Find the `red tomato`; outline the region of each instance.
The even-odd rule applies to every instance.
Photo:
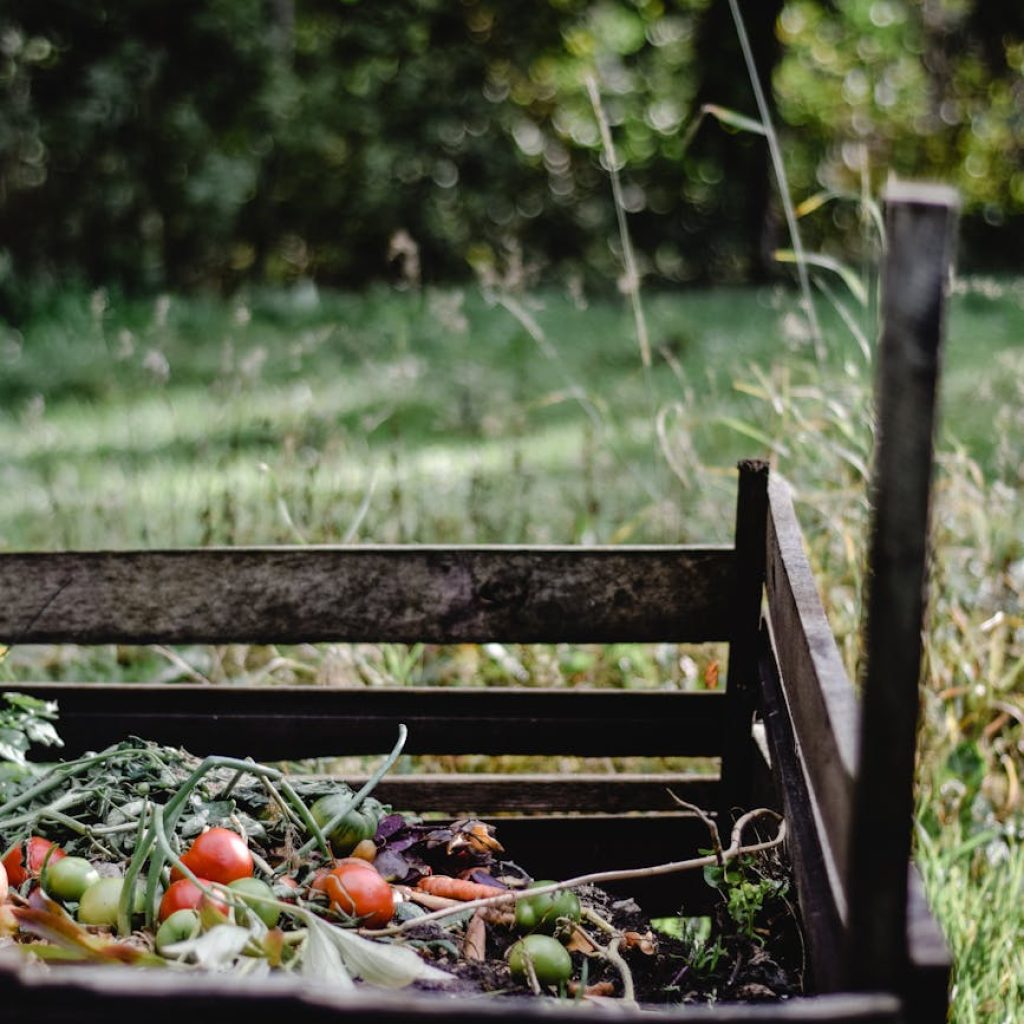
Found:
[[[252,876],[254,867],[252,855],[242,837],[227,828],[212,828],[196,838],[181,860],[196,876],[226,885],[240,878]],[[172,880],[183,878],[181,872],[172,869]]]
[[[51,864],[67,856],[62,849],[43,837],[33,836],[23,843],[19,843],[8,851],[2,862],[10,885],[17,887],[29,878],[38,876],[50,850],[54,850],[48,859]]]
[[[161,900],[158,912],[158,917],[161,922],[165,920],[174,912],[184,909],[199,909],[205,894],[191,880],[182,878],[172,883],[165,892]],[[206,901],[227,915],[229,909],[227,903],[216,897]],[[199,881],[209,888],[211,884],[210,880],[200,877]]]
[[[368,862],[359,858],[351,857],[345,857],[334,862],[331,868],[324,867],[317,870],[309,883],[309,888],[318,891],[326,892],[326,882],[329,875],[338,868],[344,866],[350,866],[368,868],[376,873],[376,869]]]
[[[362,924],[371,928],[384,927],[394,915],[394,900],[391,887],[373,867],[361,861],[357,863],[339,863],[324,879],[324,888],[333,904],[346,915],[360,919]]]

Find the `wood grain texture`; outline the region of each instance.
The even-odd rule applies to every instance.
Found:
[[[623,813],[678,810],[671,792],[692,804],[711,810],[716,806],[719,784],[717,776],[679,773],[589,773],[555,774],[425,773],[412,775],[388,775],[377,785],[373,794],[396,809],[418,812],[441,811],[454,816],[476,815],[500,821],[493,816],[508,813]],[[344,780],[357,789],[365,782],[367,776],[345,776]]]
[[[739,463],[736,511],[733,595],[733,615],[730,639],[726,696],[728,707],[722,767],[722,801],[718,811],[724,821],[751,806],[754,749],[751,732],[758,691],[758,640],[764,591],[768,469],[767,463],[759,460],[746,460]]]
[[[192,686],[156,684],[19,684],[20,691],[58,702],[65,757],[101,748],[132,734],[173,746],[182,746],[199,755],[218,753],[268,760],[383,753],[393,747],[400,722],[409,728],[407,754],[571,754],[582,756],[672,755],[717,756],[721,750],[725,703],[722,694],[710,692],[476,688],[369,688]]]
[[[843,958],[846,942],[843,914],[845,900],[841,889],[842,881],[827,863],[827,839],[820,831],[821,816],[814,793],[809,784],[807,767],[801,757],[793,722],[783,689],[770,639],[766,631],[762,636],[759,663],[763,716],[774,776],[791,836],[787,849],[794,874],[808,960],[815,990],[821,992],[841,991],[847,978]]]
[[[49,1024],[110,1024],[115,1021],[144,1020],[149,1024],[179,1024],[183,1020],[234,1020],[248,1024],[273,1024],[301,1020],[302,1024],[443,1024],[480,1021],[490,1024],[599,1024],[609,1019],[609,1006],[532,999],[454,998],[423,992],[342,991],[289,976],[264,979],[195,974],[179,975],[126,968],[85,966],[58,972],[27,972],[10,963],[0,964],[0,998],[12,1020],[44,1020]],[[767,1004],[682,1005],[643,1013],[643,1020],[710,1024],[902,1024],[899,1001],[885,994],[845,994]]]
[[[771,632],[787,703],[814,795],[825,825],[828,853],[841,877],[845,878],[852,813],[853,785],[857,767],[857,731],[858,711],[855,694],[841,660],[806,557],[790,491],[785,481],[776,474],[769,482],[769,510],[766,581]]]
[[[866,633],[860,736],[861,766],[856,789],[850,845],[850,952],[856,985],[864,989],[897,988],[908,968],[906,916],[908,898],[906,865],[911,851],[915,754],[926,570],[933,439],[941,349],[945,331],[945,308],[959,204],[954,190],[903,186],[888,193],[886,207],[888,243],[883,271],[882,330],[876,370],[876,428],[866,605]]]
[[[53,642],[108,643],[384,641],[399,642],[614,642],[727,640],[733,552],[728,548],[364,547],[241,548],[152,551],[0,554],[0,641],[7,643]]]

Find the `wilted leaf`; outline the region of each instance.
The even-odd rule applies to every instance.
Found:
[[[113,941],[107,937],[92,934],[74,921],[54,903],[48,900],[45,910],[26,907],[11,908],[22,929],[53,944],[53,948],[62,949],[62,954],[53,954],[53,959],[75,959],[92,961],[167,966],[162,958],[128,943]],[[33,952],[37,952],[37,947],[32,947]]]
[[[343,962],[340,950],[330,934],[330,926],[311,915],[306,920],[308,932],[302,951],[301,972],[305,977],[350,988],[355,987],[352,979]]]
[[[445,984],[453,980],[450,975],[426,963],[411,949],[399,945],[372,941],[345,929],[321,923],[328,931],[347,968],[366,983],[385,988],[403,988],[416,981],[428,981]]]
[[[168,946],[166,952],[176,957],[188,957],[201,967],[212,969],[220,969],[233,962],[241,953],[251,938],[250,930],[236,925],[221,924],[194,938]]]

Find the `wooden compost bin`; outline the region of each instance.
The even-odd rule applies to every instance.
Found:
[[[723,816],[768,800],[784,812],[813,995],[765,1005],[678,1006],[651,1013],[698,1021],[941,1022],[945,1017],[950,959],[909,864],[913,772],[934,396],[956,206],[955,194],[934,186],[891,188],[887,202],[888,245],[877,393],[880,438],[875,459],[864,701],[858,705],[814,586],[789,488],[757,461],[740,464],[734,546],[666,547],[327,547],[0,554],[0,638],[7,643],[287,643],[320,641],[582,643],[723,641],[729,644],[728,684],[724,692],[400,688],[364,689],[32,684],[18,689],[58,702],[67,756],[102,747],[132,734],[190,750],[276,760],[386,751],[402,722],[410,729],[406,752],[424,754],[672,755],[721,757],[721,775],[423,775],[385,778],[376,795],[400,808],[500,816],[500,840],[537,878],[654,864],[688,857],[708,842],[704,824],[678,809],[666,789]],[[88,1022],[232,1019],[249,1023],[464,1020],[605,1020],[608,1009],[517,1000],[466,1001],[431,995],[333,992],[284,975],[257,982],[113,967],[67,967],[38,975],[7,960],[0,964],[1,1018]],[[707,913],[713,894],[697,872],[626,884],[648,914]]]

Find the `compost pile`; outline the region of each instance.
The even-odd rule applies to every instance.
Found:
[[[597,885],[534,879],[502,846],[498,827],[478,820],[422,821],[409,813],[393,813],[370,793],[397,757],[405,737],[358,793],[336,780],[293,776],[252,760],[196,756],[132,737],[97,754],[49,765],[31,765],[23,757],[29,743],[56,743],[52,706],[10,694],[0,718],[0,955],[42,965],[51,961],[125,964],[183,972],[205,970],[259,977],[282,971],[341,986],[415,987],[450,995],[485,994],[654,1003],[778,999],[801,991],[801,951],[784,868],[773,852],[745,857],[706,857],[705,878],[720,894],[714,919],[696,924],[683,917],[652,923],[632,900],[614,897]]]

